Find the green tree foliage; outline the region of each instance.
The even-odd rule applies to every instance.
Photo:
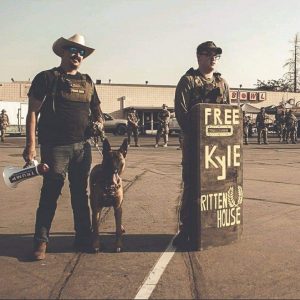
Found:
[[[257,79],[257,84],[254,84],[258,87],[255,89],[259,90],[266,91],[291,91],[291,87],[292,88],[287,80],[283,78],[276,80],[269,80],[266,82],[267,81]]]

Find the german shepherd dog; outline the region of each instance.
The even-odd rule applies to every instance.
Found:
[[[116,252],[121,252],[123,247],[122,242],[122,235],[125,231],[122,225],[122,213],[123,189],[122,180],[120,176],[124,170],[125,166],[125,159],[128,147],[128,140],[124,139],[123,143],[118,150],[112,150],[108,140],[104,138],[102,151],[103,157],[102,164],[95,165],[91,171],[90,176],[90,202],[92,213],[92,227],[93,231],[92,240],[92,250],[97,253],[101,248],[99,236],[100,217],[103,207],[113,207],[114,211],[116,226]]]

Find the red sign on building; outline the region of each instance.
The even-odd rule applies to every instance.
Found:
[[[266,92],[261,92],[257,93],[259,94],[259,101],[263,101],[266,100]]]
[[[244,101],[262,101],[266,100],[266,92],[259,92],[247,91],[243,90],[243,91],[234,90],[230,90],[230,99],[233,100],[238,100],[238,99],[243,102]]]
[[[257,92],[249,92],[249,99],[250,101],[254,101],[258,100],[258,96]]]
[[[238,92],[233,90],[234,91],[230,91],[230,99],[233,100],[237,100],[238,98]]]
[[[248,97],[247,93],[248,95],[248,93],[244,91],[243,91],[241,92],[240,93],[240,97],[239,97],[241,101],[249,100],[248,99],[247,95]]]

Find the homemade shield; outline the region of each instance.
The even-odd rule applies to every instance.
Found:
[[[211,247],[229,244],[239,239],[241,235],[243,226],[243,161],[242,142],[243,124],[242,111],[238,106],[211,104],[197,104],[191,110],[191,118],[193,130],[192,134],[195,142],[191,146],[191,154],[195,163],[194,172],[192,173],[197,204],[196,222],[195,239],[198,250],[202,250]]]

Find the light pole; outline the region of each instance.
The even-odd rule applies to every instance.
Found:
[[[238,93],[237,98],[238,96],[238,105],[240,108],[240,89],[242,88],[242,84],[239,85]]]

